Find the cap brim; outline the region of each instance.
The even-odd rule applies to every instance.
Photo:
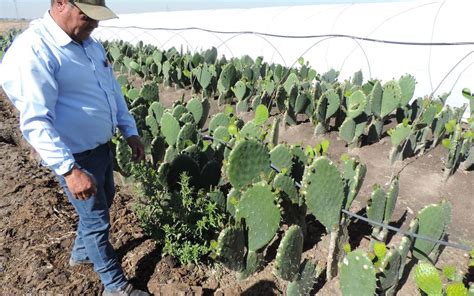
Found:
[[[117,18],[119,17],[111,10],[108,7],[104,6],[95,5],[75,2],[74,4],[86,15],[90,18],[95,20],[102,21]]]

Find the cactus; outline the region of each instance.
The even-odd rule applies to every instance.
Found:
[[[275,203],[275,197],[269,186],[261,184],[256,184],[244,191],[238,204],[236,212],[237,220],[244,218],[248,232],[248,249],[251,251],[256,251],[262,248],[270,242],[275,235],[280,223],[281,216],[279,208]]]
[[[195,98],[192,98],[192,99],[188,101],[186,105],[186,109],[192,114],[195,122],[198,123],[201,121],[204,113],[203,111],[204,111],[202,103],[199,99]]]
[[[347,116],[353,119],[361,115],[365,112],[367,104],[367,99],[365,95],[362,91],[358,90],[351,94],[347,99],[347,110],[346,112]]]
[[[188,111],[185,106],[181,105],[181,103],[178,103],[171,111],[172,116],[179,120],[181,117],[183,115],[187,113],[188,113]]]
[[[157,136],[159,137],[155,137],[151,143],[151,151],[152,163],[155,168],[157,168],[158,163],[162,161],[163,161],[165,154],[166,147],[164,138]]]
[[[225,266],[230,269],[238,272],[242,271],[245,267],[245,236],[243,231],[240,227],[237,226],[233,227],[228,227],[222,230],[218,237],[217,244],[217,251],[216,251],[219,261]]]
[[[148,109],[148,115],[149,115],[153,116],[158,123],[160,122],[165,109],[160,102],[153,102]]]
[[[442,295],[442,291],[443,289],[441,279],[437,270],[433,265],[427,262],[419,262],[415,268],[415,273],[414,277],[418,288],[424,292],[428,295]]]
[[[229,192],[227,196],[226,203],[226,209],[228,213],[235,217],[236,215],[236,207],[238,203],[241,198],[241,191],[238,190],[234,188],[232,188]]]
[[[301,267],[301,271],[298,277],[298,279],[288,284],[286,292],[286,296],[293,296],[310,295],[312,289],[314,285],[317,278],[321,272],[321,270],[316,270],[318,269],[313,263],[309,261],[305,261]]]
[[[418,225],[417,233],[431,238],[437,240],[443,239],[445,235],[445,231],[451,219],[451,206],[447,201],[443,201],[440,203],[427,206],[420,211],[417,216]],[[414,257],[420,260],[432,260],[432,262],[436,262],[438,253],[439,244],[429,241],[416,238],[412,252]]]
[[[251,275],[258,270],[263,263],[263,254],[255,251],[251,250],[247,252],[245,262],[245,269],[237,274],[237,278],[240,280],[246,279],[247,278]]]
[[[344,188],[345,196],[344,209],[349,210],[363,183],[367,170],[366,164],[362,164],[357,161],[353,159],[349,159],[344,162],[344,172],[343,176],[344,182]]]
[[[415,79],[412,75],[408,74],[406,74],[399,79],[398,84],[399,84],[401,93],[400,102],[399,106],[402,107],[408,105],[414,94],[416,84],[416,80]]]
[[[323,93],[317,102],[317,106],[315,108],[316,112],[315,115],[317,122],[317,126],[315,132],[317,134],[321,134],[327,132],[329,129],[329,119],[336,113],[339,108],[341,103],[340,98],[337,92],[333,89],[329,89],[329,90]],[[318,89],[316,87],[315,92],[315,97],[319,93]]]
[[[388,296],[394,295],[401,275],[400,273],[404,270],[401,268],[402,260],[402,256],[398,249],[391,249],[386,255],[382,261],[378,277],[380,285],[380,290],[381,294]]]
[[[381,105],[380,118],[384,118],[395,110],[400,104],[401,99],[402,95],[402,91],[398,82],[393,80],[386,83],[383,87],[382,103]]]
[[[178,150],[182,150],[184,149],[191,144],[197,142],[197,133],[195,125],[190,123],[187,123],[182,127],[177,136],[176,145],[176,146]]]
[[[196,77],[202,89],[202,90],[206,90],[210,84],[212,80],[212,78],[216,76],[216,72],[215,67],[214,65],[203,64],[196,67],[196,68],[192,69],[192,73],[194,77]]]
[[[360,138],[364,131],[367,125],[367,120],[366,116],[359,116],[358,118],[354,119],[350,117],[347,117],[340,127],[339,132],[339,137],[347,143],[349,148],[360,147]]]
[[[339,224],[344,198],[344,185],[340,174],[337,168],[330,160],[325,157],[319,157],[309,166],[305,170],[302,185],[301,192],[304,197],[309,210],[326,228],[328,232],[332,231]]]
[[[288,148],[283,144],[279,144],[273,148],[270,152],[270,158],[272,165],[276,166],[279,170],[287,171],[291,171],[292,164],[292,160],[293,156]]]
[[[167,187],[172,191],[179,191],[180,187],[179,182],[181,178],[181,174],[184,172],[190,177],[189,183],[191,187],[197,187],[199,183],[199,179],[200,173],[199,167],[195,160],[185,154],[181,154],[176,156],[174,160],[170,163],[169,171],[166,177]]]
[[[214,187],[218,185],[221,178],[221,170],[222,164],[215,160],[211,160],[205,164],[201,170],[199,183],[201,188],[208,189]]]
[[[237,71],[235,67],[232,63],[229,63],[225,65],[220,74],[217,85],[217,88],[221,94],[226,94],[230,91],[232,86],[234,86],[234,85],[238,79],[237,75]]]
[[[127,177],[131,175],[131,166],[132,152],[126,141],[121,137],[120,137],[117,142],[116,147],[116,157],[118,166],[120,170],[120,172],[123,176]]]
[[[253,122],[251,121],[249,121],[243,126],[240,132],[241,137],[246,138],[260,139],[262,137],[263,133],[262,129]]]
[[[283,192],[288,196],[292,203],[300,205],[301,203],[297,190],[295,186],[295,182],[294,179],[282,173],[278,173],[280,174],[277,174],[273,181],[273,188],[274,188]]]
[[[471,93],[470,89],[466,88],[465,87],[462,91],[462,95],[467,99],[469,100],[470,110],[470,117],[473,118],[474,116],[474,93]]]
[[[271,128],[270,136],[270,140],[269,140],[273,145],[274,146],[278,145],[279,141],[279,129],[280,121],[279,117],[275,117]]]
[[[216,113],[212,118],[209,123],[209,130],[210,134],[214,134],[213,133],[219,126],[223,126],[227,128],[230,122],[229,116],[227,114],[223,113]]]
[[[235,96],[239,102],[243,100],[247,92],[247,88],[245,82],[241,80],[240,80],[235,83],[235,86],[231,87],[231,89]]]
[[[371,261],[363,251],[359,250],[355,250],[347,254],[340,266],[340,284],[342,292],[342,295],[346,296],[355,295],[353,296],[366,295],[374,295],[376,290],[376,279],[374,267]]]
[[[281,241],[278,249],[275,261],[275,266],[274,273],[278,276],[284,280],[289,281],[295,280],[298,275],[302,255],[303,247],[303,233],[301,227],[296,225],[293,225],[287,230],[285,235]]]
[[[179,131],[180,131],[180,126],[178,121],[174,116],[167,112],[163,114],[163,115],[160,122],[161,129],[161,133],[163,134],[168,145],[172,146],[176,144]]]
[[[398,124],[394,129],[389,130],[389,134],[391,138],[392,148],[390,152],[390,159],[392,165],[395,161],[403,159],[404,147],[406,149],[405,144],[408,140],[412,132],[412,126],[406,122]]]
[[[147,82],[143,84],[141,89],[140,90],[139,95],[144,98],[147,102],[151,104],[152,102],[159,101],[159,88],[157,83],[153,82]]]

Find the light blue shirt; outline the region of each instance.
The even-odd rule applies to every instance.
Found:
[[[14,41],[3,58],[0,70],[0,79],[3,89],[20,113],[20,128],[25,138],[40,155],[44,163],[58,174],[63,174],[72,169],[75,160],[73,154],[92,149],[109,141],[115,133],[117,126],[125,138],[134,135],[138,135],[135,122],[128,110],[119,85],[107,60],[105,51],[101,44],[91,37],[79,44],[71,39],[55,22],[47,11],[43,18],[32,25]]]

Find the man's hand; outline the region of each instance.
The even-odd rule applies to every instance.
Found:
[[[67,176],[64,177],[69,190],[76,199],[82,200],[86,200],[97,193],[97,189],[95,183],[93,179],[90,175],[78,168],[74,167]]]
[[[144,146],[138,136],[134,135],[135,136],[131,136],[126,139],[128,144],[132,150],[133,160],[134,162],[138,162],[143,160],[145,157]]]

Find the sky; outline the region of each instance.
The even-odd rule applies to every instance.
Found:
[[[396,0],[325,0],[266,0],[262,1],[244,0],[237,1],[227,0],[188,1],[176,0],[172,1],[156,0],[106,0],[107,5],[118,14],[158,11],[193,10],[204,9],[235,8],[267,7],[272,6],[302,5],[315,4],[342,3],[356,3],[379,2],[400,2]],[[0,0],[0,18],[17,18],[32,19],[41,17],[48,8],[50,4],[50,0]]]

